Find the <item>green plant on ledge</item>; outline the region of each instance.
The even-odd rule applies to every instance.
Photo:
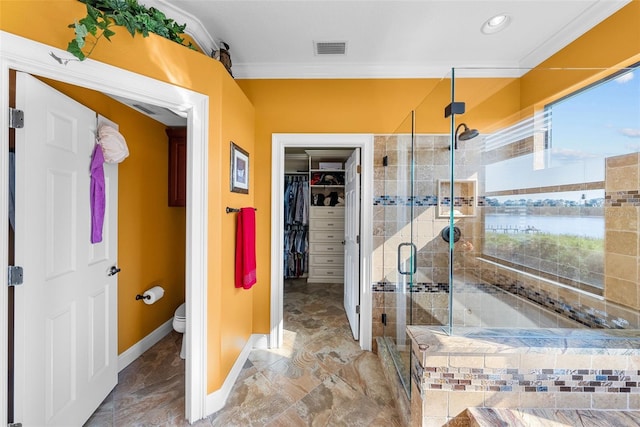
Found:
[[[74,29],[75,37],[68,45],[67,50],[81,61],[90,56],[101,37],[109,40],[116,33],[111,29],[115,26],[124,26],[132,37],[139,33],[146,38],[150,33],[154,33],[185,46],[194,49],[192,44],[185,45],[182,36],[187,24],[179,25],[173,20],[166,17],[161,11],[138,4],[137,0],[78,0],[87,5],[87,16],[68,26]]]

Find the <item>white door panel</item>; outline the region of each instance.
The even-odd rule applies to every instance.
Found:
[[[360,163],[360,149],[356,148],[347,161],[345,167],[345,248],[344,271],[344,306],[354,338],[359,340],[359,316],[357,309],[360,303],[359,299],[360,273],[360,248],[359,244],[360,226],[360,175],[358,170]]]
[[[15,420],[26,426],[82,425],[117,383],[117,276],[108,276],[109,267],[117,262],[117,166],[105,164],[106,204],[102,243],[90,244],[91,223],[89,167],[95,140],[97,114],[27,74],[17,73],[16,108],[25,111],[25,128],[16,130],[16,229],[15,262],[24,268],[24,284],[15,288]]]

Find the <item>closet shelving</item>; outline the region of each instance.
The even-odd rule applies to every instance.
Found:
[[[309,225],[309,271],[307,281],[311,283],[341,283],[344,279],[344,191],[345,177],[344,162],[349,156],[352,150],[306,150],[309,157],[310,216]]]
[[[348,152],[344,150],[306,150],[309,157],[309,178],[311,197],[311,206],[328,206],[332,207],[339,206],[344,206],[344,188],[345,178],[344,161]]]

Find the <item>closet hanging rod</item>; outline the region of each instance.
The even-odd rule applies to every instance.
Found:
[[[227,214],[236,212],[240,212],[240,209],[228,207],[226,207],[226,212]],[[257,212],[257,208],[253,208],[255,212],[256,210]]]

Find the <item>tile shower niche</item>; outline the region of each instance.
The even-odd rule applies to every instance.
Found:
[[[477,184],[477,180],[455,180],[453,186],[453,208],[455,217],[471,217],[476,216]],[[451,204],[451,180],[438,180],[438,217],[450,217]]]

